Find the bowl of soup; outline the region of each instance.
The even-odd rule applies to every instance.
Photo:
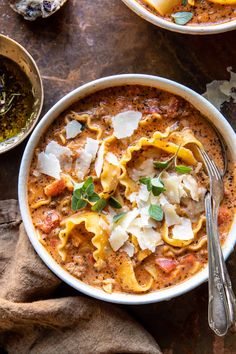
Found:
[[[211,34],[229,31],[236,28],[236,0],[164,0],[122,0],[127,6],[141,17],[157,26],[176,32],[191,34]]]
[[[148,75],[128,74],[103,78],[81,86],[64,97],[44,116],[33,133],[27,145],[22,159],[19,178],[19,203],[24,224],[31,243],[46,265],[61,279],[76,289],[90,296],[106,301],[125,304],[141,304],[166,300],[187,292],[208,279],[207,256],[207,242],[204,203],[204,196],[209,186],[209,179],[196,147],[203,146],[219,167],[223,168],[221,148],[215,129],[221,133],[227,143],[229,167],[224,178],[225,196],[220,209],[219,218],[220,238],[225,258],[232,252],[236,239],[235,198],[235,173],[236,152],[235,133],[222,115],[204,98],[188,88],[170,80]]]

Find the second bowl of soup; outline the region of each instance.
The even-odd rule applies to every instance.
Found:
[[[177,32],[191,34],[211,34],[229,31],[236,28],[236,0],[188,0],[184,1],[180,0],[122,0],[129,8],[148,21],[160,27]]]

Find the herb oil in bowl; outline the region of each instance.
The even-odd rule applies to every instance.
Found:
[[[4,142],[19,134],[26,125],[32,114],[34,102],[34,96],[32,90],[32,85],[30,81],[19,65],[7,57],[0,55],[0,143]]]

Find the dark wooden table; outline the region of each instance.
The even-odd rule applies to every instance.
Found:
[[[82,84],[91,80],[113,74],[128,73],[145,73],[163,76],[175,80],[188,86],[201,93],[205,91],[205,84],[215,79],[225,79],[229,77],[226,68],[231,65],[236,71],[236,32],[203,37],[176,34],[162,30],[146,22],[133,13],[119,0],[70,0],[57,14],[46,20],[39,20],[34,23],[27,22],[11,10],[8,4],[8,0],[0,0],[0,29],[1,33],[9,36],[21,43],[32,55],[36,61],[42,74],[45,91],[44,113],[65,94]],[[236,353],[236,335],[232,331],[224,338],[216,338],[209,329],[207,322],[207,285],[205,284],[191,292],[168,302],[142,306],[126,307],[144,326],[155,337],[165,354],[231,354]],[[0,157],[0,199],[17,198],[17,182],[19,166],[25,143]],[[229,104],[225,106],[224,112],[231,124],[236,128],[236,108],[234,104]],[[228,261],[228,265],[236,291],[236,255],[232,255]],[[64,284],[61,289],[61,294],[74,292]]]

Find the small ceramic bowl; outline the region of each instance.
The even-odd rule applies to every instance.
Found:
[[[236,20],[234,20],[219,24],[205,25],[184,25],[184,26],[176,24],[170,21],[168,21],[161,17],[157,16],[140,4],[135,0],[122,0],[128,7],[142,18],[146,20],[159,27],[175,32],[186,34],[204,35],[220,33],[230,31],[236,29]]]
[[[17,135],[0,143],[0,154],[5,152],[13,148],[22,142],[28,135],[32,130],[37,122],[41,112],[43,103],[43,87],[41,77],[37,66],[31,55],[27,52],[25,48],[15,41],[3,35],[0,35],[0,55],[4,56],[10,59],[20,66],[20,67],[29,79],[31,83],[34,98],[34,102],[32,110],[32,113],[25,126]]]
[[[79,100],[97,91],[112,87],[126,85],[140,85],[158,88],[180,96],[189,102],[205,116],[221,133],[225,140],[234,162],[236,163],[236,137],[234,131],[226,120],[221,114],[213,105],[200,95],[188,88],[175,82],[163,78],[147,75],[131,74],[108,77],[93,81],[80,87],[68,94],[52,107],[39,123],[30,138],[25,150],[21,164],[19,177],[18,192],[21,213],[26,230],[30,240],[33,246],[46,265],[61,279],[74,288],[88,295],[101,300],[115,303],[126,304],[143,304],[162,301],[170,299],[189,291],[196,287],[208,279],[208,267],[205,268],[187,280],[174,286],[149,293],[140,295],[121,293],[115,293],[109,294],[101,290],[86,284],[71,275],[65,270],[53,259],[40,242],[37,237],[32,221],[28,204],[27,191],[27,184],[30,166],[33,158],[34,151],[38,144],[40,139],[54,120],[66,109]],[[228,236],[223,246],[223,254],[226,259],[232,251],[236,240],[236,216]]]

